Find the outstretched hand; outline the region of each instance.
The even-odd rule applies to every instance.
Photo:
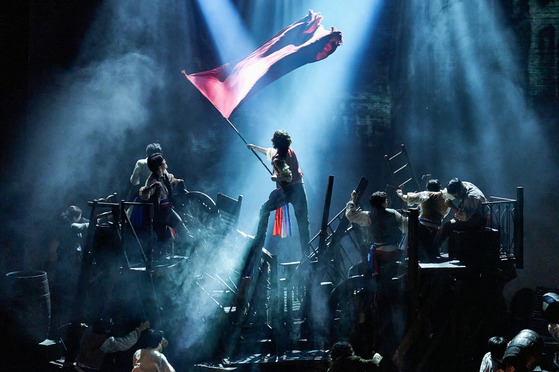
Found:
[[[356,203],[357,195],[357,193],[354,189],[351,194],[351,196],[350,200],[354,203]]]
[[[147,321],[140,323],[140,325],[138,327],[139,331],[142,332],[145,330],[149,329],[150,327],[150,322],[148,321]]]

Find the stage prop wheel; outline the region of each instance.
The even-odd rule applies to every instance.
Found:
[[[218,213],[216,203],[207,195],[198,191],[190,191],[174,196],[174,204],[175,208],[182,218],[189,229],[196,228],[210,228],[218,216]]]
[[[186,191],[174,196],[174,208],[181,217],[190,233],[196,240],[200,239],[204,240],[211,235],[219,218],[218,212],[216,204],[207,194],[197,191]]]

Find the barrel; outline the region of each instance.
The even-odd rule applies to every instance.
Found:
[[[554,324],[559,323],[559,295],[553,292],[547,292],[542,297],[542,309],[544,316],[549,322]]]
[[[6,289],[7,301],[11,318],[13,334],[18,338],[27,342],[35,343],[39,343],[47,339],[50,327],[51,307],[50,293],[47,276],[47,273],[43,271],[15,271],[6,274]]]
[[[515,336],[508,344],[503,357],[503,362],[505,366],[513,366],[519,369],[526,368],[531,371],[539,363],[542,353],[544,345],[543,339],[541,337],[537,332],[529,329],[524,329]]]

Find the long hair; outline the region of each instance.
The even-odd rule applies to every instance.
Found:
[[[291,138],[289,134],[286,130],[277,130],[274,134],[271,140],[273,144],[273,147],[277,149],[279,154],[281,155],[285,155],[286,154],[288,149],[292,142]]]

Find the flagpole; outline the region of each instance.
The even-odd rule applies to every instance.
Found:
[[[248,145],[248,143],[229,119],[224,117],[225,119],[237,134],[246,145]],[[273,173],[264,162],[259,155],[255,152],[253,148],[249,148],[252,152],[258,159],[270,174],[271,175],[273,175]]]

